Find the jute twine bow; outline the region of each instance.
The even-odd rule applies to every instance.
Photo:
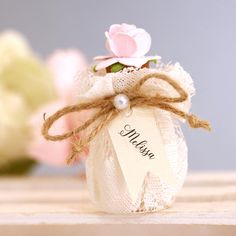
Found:
[[[78,153],[82,152],[84,149],[96,135],[116,117],[120,112],[114,107],[113,100],[117,94],[103,98],[97,99],[87,102],[65,107],[59,110],[51,116],[46,119],[42,127],[42,134],[47,140],[56,141],[60,141],[74,136],[92,125],[92,126],[88,133],[81,139],[80,139],[73,145],[71,154],[67,161],[69,163],[73,161]],[[130,108],[137,107],[146,107],[146,106],[159,108],[163,110],[168,111],[186,120],[192,128],[203,128],[210,131],[211,127],[207,121],[201,120],[193,114],[189,114],[173,106],[172,103],[180,103],[185,101],[188,99],[188,95],[182,87],[168,75],[161,73],[155,73],[144,76],[134,87],[123,91],[122,93],[129,97]],[[89,110],[91,109],[96,109],[96,111],[91,118],[86,121],[80,126],[71,131],[58,135],[50,135],[49,130],[56,120],[67,114],[75,112],[80,112],[84,110]],[[142,85],[148,80],[153,78],[165,81],[176,90],[179,96],[173,97],[163,96],[157,93],[155,96],[149,96],[143,93],[141,90]]]

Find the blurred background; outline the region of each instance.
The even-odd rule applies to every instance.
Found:
[[[211,121],[213,129],[211,133],[200,130],[193,131],[184,125],[183,128],[189,149],[189,170],[231,170],[236,168],[236,127],[235,123],[236,117],[235,100],[234,96],[236,87],[235,65],[236,59],[236,1],[230,0],[177,0],[128,1],[120,0],[112,1],[72,0],[68,1],[64,0],[37,1],[23,0],[0,0],[0,151],[0,174],[19,173],[24,173],[29,170],[35,175],[42,174],[73,174],[83,170],[83,165],[79,164],[72,167],[65,167],[63,163],[70,146],[69,142],[58,145],[46,144],[38,134],[42,120],[42,112],[51,113],[66,104],[73,102],[74,75],[91,63],[93,56],[106,54],[104,46],[105,39],[104,33],[111,24],[123,22],[136,25],[147,30],[152,35],[152,46],[149,55],[159,54],[164,62],[174,62],[179,61],[186,71],[190,73],[195,83],[197,93],[193,100],[192,111]],[[73,119],[67,119],[58,124],[57,131],[73,126]]]

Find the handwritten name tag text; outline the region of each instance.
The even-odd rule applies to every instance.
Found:
[[[140,140],[140,133],[137,132],[136,129],[132,129],[131,126],[132,125],[126,124],[122,130],[118,133],[123,137],[127,137],[130,143],[136,148],[137,148],[142,155],[142,156],[146,156],[150,158],[148,159],[154,159],[156,158],[154,154],[149,150],[147,146],[148,144],[147,140]]]

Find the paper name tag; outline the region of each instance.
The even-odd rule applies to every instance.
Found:
[[[160,130],[154,116],[154,110],[149,108],[133,108],[132,112],[129,116],[125,112],[121,112],[111,123],[108,128],[113,145],[117,155],[118,160],[132,200],[134,203],[137,199],[138,195],[141,191],[143,182],[148,172],[151,172],[167,183],[171,185],[175,183],[175,180],[167,158],[166,157]]]

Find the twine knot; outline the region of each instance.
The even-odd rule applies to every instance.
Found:
[[[147,106],[152,107],[156,107],[174,114],[186,120],[192,128],[202,128],[210,131],[211,129],[209,122],[200,119],[195,115],[186,113],[172,105],[175,103],[180,103],[186,101],[188,98],[188,94],[177,82],[167,75],[162,73],[155,73],[144,76],[138,83],[131,88],[123,91],[122,94],[122,99],[116,103],[114,103],[115,98],[117,98],[117,94],[83,103],[76,104],[71,106],[67,106],[59,110],[51,116],[46,119],[42,127],[42,134],[47,140],[56,141],[60,141],[71,137],[90,127],[89,132],[81,139],[74,143],[71,154],[67,161],[69,163],[73,161],[78,153],[82,152],[84,149],[98,133],[116,117],[123,106],[126,101],[124,98],[128,98],[129,106],[132,110],[132,107],[142,107]],[[93,115],[80,126],[71,131],[58,135],[50,135],[49,130],[56,120],[69,113],[78,112],[85,110],[91,110],[91,109],[96,111]],[[176,97],[172,97],[164,96],[158,93],[154,96],[149,96],[142,92],[141,89],[142,85],[148,80],[153,78],[162,80],[168,83],[172,87],[173,87],[178,94]]]

